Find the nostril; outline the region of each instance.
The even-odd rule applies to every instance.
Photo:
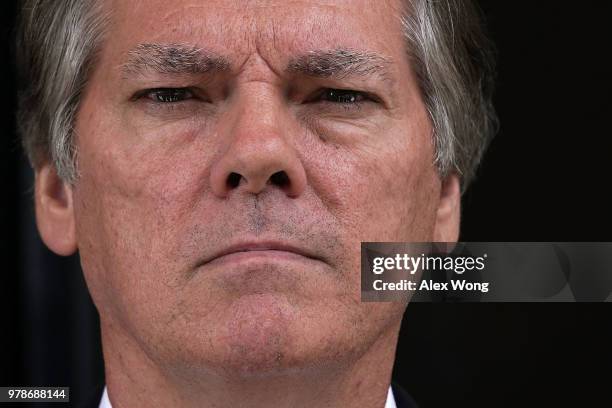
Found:
[[[275,185],[280,187],[284,187],[289,185],[290,183],[289,177],[285,171],[280,171],[275,173],[270,176],[270,182]]]
[[[239,186],[242,176],[237,173],[233,172],[231,173],[230,173],[227,179],[227,185],[231,188],[235,188]]]

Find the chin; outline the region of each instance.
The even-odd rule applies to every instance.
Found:
[[[303,320],[302,315],[305,311],[291,302],[285,294],[279,293],[246,294],[232,302],[225,315],[222,331],[224,335],[218,339],[220,349],[227,353],[224,365],[232,374],[242,376],[267,376],[282,373],[298,364],[296,352],[301,349],[300,342],[304,340],[307,333],[299,332],[305,328],[298,323]]]
[[[282,293],[244,294],[213,316],[216,322],[202,322],[201,326],[213,328],[197,334],[198,340],[182,347],[182,362],[197,370],[197,366],[206,371],[215,373],[222,378],[243,380],[281,376],[294,372],[304,372],[330,364],[336,364],[339,358],[345,357],[348,338],[344,338],[349,332],[334,316],[328,305],[323,309],[323,299],[308,306],[298,305]],[[188,337],[183,332],[181,341],[186,341]]]

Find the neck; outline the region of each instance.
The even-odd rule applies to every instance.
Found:
[[[366,352],[351,361],[304,369],[295,369],[249,377],[214,372],[204,369],[189,369],[190,375],[184,375],[185,371],[164,367],[150,359],[136,341],[116,326],[102,322],[102,335],[108,392],[113,408],[121,408],[138,406],[163,407],[171,406],[192,407],[234,407],[238,406],[261,407],[311,407],[315,406],[336,407],[356,406],[378,408],[384,407],[391,377],[400,322],[385,331]]]

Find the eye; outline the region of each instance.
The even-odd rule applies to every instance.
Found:
[[[320,99],[324,101],[345,104],[358,104],[366,101],[371,99],[364,93],[357,91],[341,89],[325,89],[320,95]]]
[[[194,98],[194,94],[187,88],[158,88],[154,89],[150,89],[142,92],[139,96],[148,98],[154,102],[161,103],[175,103],[183,101]]]

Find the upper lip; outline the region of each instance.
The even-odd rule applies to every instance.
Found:
[[[234,244],[224,248],[205,259],[201,264],[205,264],[223,256],[235,253],[253,251],[282,251],[294,253],[315,260],[324,261],[323,258],[304,248],[286,243],[275,241],[263,241],[259,242],[254,241],[250,242],[243,242]]]

